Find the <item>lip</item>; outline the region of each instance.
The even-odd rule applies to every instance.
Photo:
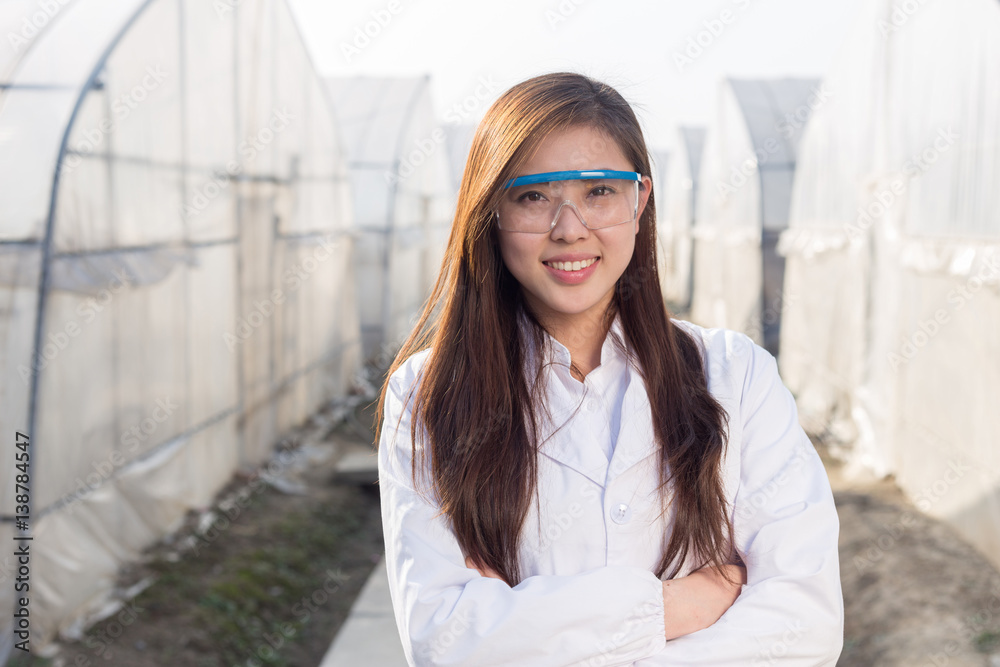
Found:
[[[601,258],[597,256],[597,260],[587,268],[576,271],[567,271],[556,269],[546,264],[542,264],[546,269],[555,279],[564,284],[573,285],[581,283],[587,280],[595,271],[600,264]],[[595,255],[583,255],[578,259],[571,260],[567,259],[554,259],[545,261],[580,261],[580,259],[586,259],[593,258]],[[575,255],[565,255],[559,257],[570,257]]]

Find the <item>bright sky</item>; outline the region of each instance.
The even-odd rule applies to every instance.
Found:
[[[323,0],[290,0],[322,75],[431,75],[438,116],[443,120],[453,105],[465,102],[471,110],[462,119],[475,123],[498,94],[517,81],[548,71],[570,70],[592,75],[615,86],[637,109],[652,147],[667,147],[675,124],[706,124],[714,106],[719,81],[726,76],[745,77],[822,76],[836,59],[863,0],[704,0],[697,2],[674,0],[507,0],[487,3],[470,0],[357,0],[350,2]]]

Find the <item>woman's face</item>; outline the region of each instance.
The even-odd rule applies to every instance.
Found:
[[[572,207],[564,206],[559,213],[554,227],[547,233],[499,231],[500,246],[503,262],[518,281],[530,309],[542,321],[560,321],[580,315],[593,316],[597,322],[611,303],[616,282],[623,273],[632,256],[642,214],[650,192],[651,179],[644,175],[639,195],[638,214],[633,222],[592,230],[586,227]],[[605,169],[625,171],[636,171],[613,139],[604,133],[587,126],[574,126],[549,133],[516,176],[557,171]],[[585,265],[591,260],[593,264],[577,271],[560,270],[550,265],[555,262],[580,262]],[[516,194],[508,189],[504,197],[512,197]]]

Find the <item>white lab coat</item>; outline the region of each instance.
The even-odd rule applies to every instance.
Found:
[[[521,560],[523,580],[514,588],[469,568],[433,492],[421,483],[417,494],[411,476],[410,404],[403,405],[429,350],[413,355],[389,379],[378,459],[388,578],[398,628],[409,665],[515,665],[520,666],[599,665],[740,667],[835,665],[843,643],[843,608],[837,547],[839,524],[828,479],[820,459],[799,424],[793,398],[780,379],[774,357],[742,333],[673,320],[705,345],[710,390],[730,416],[730,440],[722,467],[726,496],[731,505],[737,549],[746,563],[748,580],[735,604],[710,628],[666,642],[661,581],[654,575],[670,525],[657,494],[659,452],[653,436],[648,399],[638,370],[626,363],[627,385],[608,380],[607,396],[625,386],[617,438],[610,463],[587,409],[609,407],[600,402],[569,406],[559,384],[569,375],[550,379],[554,424],[561,424],[579,407],[566,425],[540,447],[538,484],[541,517],[533,505],[522,532]],[[602,349],[602,366],[609,362],[610,336]],[[569,353],[558,343],[554,344],[564,361]],[[611,329],[621,335],[620,318]]]

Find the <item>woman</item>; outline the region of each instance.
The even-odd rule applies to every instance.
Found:
[[[419,322],[396,358],[380,399],[379,471],[389,584],[399,630],[409,664],[426,665],[834,665],[841,650],[843,619],[837,552],[838,521],[824,468],[797,421],[794,401],[780,380],[773,357],[742,334],[671,319],[664,306],[657,272],[654,205],[648,154],[637,119],[628,104],[610,87],[578,74],[537,76],[510,89],[489,109],[473,138],[442,272]]]

